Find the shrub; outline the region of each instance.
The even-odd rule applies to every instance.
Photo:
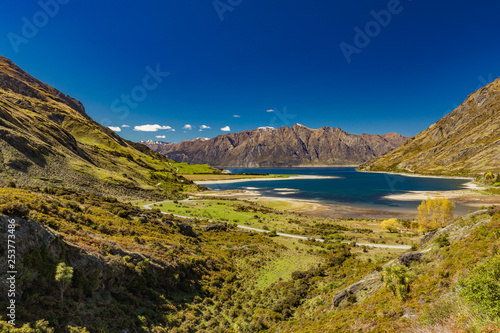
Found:
[[[25,217],[29,214],[29,210],[23,203],[19,202],[10,202],[0,207],[0,212],[5,215],[12,217]]]
[[[500,213],[500,206],[491,206],[487,208],[487,214],[489,214],[491,216],[496,215],[494,214]]]
[[[343,248],[341,250],[336,252],[332,255],[327,257],[325,261],[325,265],[328,267],[333,267],[342,265],[351,255],[349,249]]]
[[[87,329],[83,327],[73,326],[68,326],[68,331],[71,333],[90,333]]]
[[[474,268],[468,277],[459,281],[459,285],[463,288],[460,291],[460,295],[481,311],[486,313],[494,317],[500,317],[500,256],[497,255]]]
[[[410,284],[414,279],[413,275],[406,266],[402,265],[398,265],[393,267],[386,267],[383,273],[384,283],[385,287],[391,290],[395,296],[402,300],[406,300],[410,289]]]
[[[402,228],[402,226],[395,217],[390,219],[384,220],[380,225],[380,227],[387,230],[391,233],[395,233],[399,231],[400,228]]]
[[[20,328],[20,332],[27,333],[53,333],[54,329],[50,327],[49,326],[49,322],[43,319],[36,321],[35,326],[33,329],[30,324],[25,324]],[[17,329],[16,332],[18,332]]]
[[[450,245],[449,239],[447,234],[441,234],[436,238],[436,242],[439,246],[440,247],[445,247]]]

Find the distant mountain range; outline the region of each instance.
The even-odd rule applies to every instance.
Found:
[[[202,164],[208,164],[219,167],[278,167],[301,166],[330,165],[357,165],[379,156],[399,146],[409,139],[409,137],[394,133],[379,135],[372,135],[368,134],[354,135],[347,133],[339,128],[325,127],[318,129],[311,129],[299,124],[292,126],[275,129],[271,127],[265,127],[238,133],[223,134],[212,139],[201,138],[181,142],[176,144],[153,141],[140,142],[175,161]]]
[[[423,174],[454,175],[478,175],[488,172],[500,172],[500,77],[494,81],[470,95],[460,106],[433,125],[399,147],[383,156],[362,165],[361,170],[373,170],[404,172]]]
[[[102,126],[90,118],[80,102],[29,75],[8,59],[0,56],[0,186],[12,182],[22,185],[50,187],[61,186],[81,190],[90,190],[100,193],[107,193],[119,196],[125,196],[130,194],[139,195],[155,192],[166,194],[165,192],[175,193],[181,190],[186,181],[175,174],[175,170],[166,157],[150,150],[142,145],[125,140],[106,127]]]

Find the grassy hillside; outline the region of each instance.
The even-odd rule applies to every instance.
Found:
[[[63,331],[67,325],[85,327],[92,331],[117,331],[121,330],[142,331],[141,327],[161,326],[167,328],[181,325],[185,318],[199,317],[196,310],[190,309],[203,300],[216,297],[225,283],[235,279],[238,272],[233,262],[243,254],[258,255],[264,251],[276,251],[279,247],[266,238],[255,235],[228,232],[223,239],[211,232],[204,232],[185,223],[167,218],[155,211],[145,212],[129,204],[122,203],[111,197],[99,197],[79,194],[70,190],[54,189],[40,192],[14,189],[3,189],[0,193],[0,208],[2,234],[6,234],[6,216],[16,218],[18,250],[18,295],[25,295],[18,300],[17,315],[20,323],[35,322],[43,318],[58,331]],[[66,262],[75,269],[72,284],[66,293],[65,302],[60,302],[58,287],[54,279],[56,265],[60,262]],[[245,251],[231,250],[232,247],[250,246],[251,241],[257,241],[261,247]],[[2,253],[6,253],[6,246],[2,243],[1,247]],[[204,308],[214,304],[206,301]],[[1,257],[3,268],[5,256]]]
[[[192,190],[196,188],[191,182],[178,175],[176,167],[172,166],[172,161],[140,144],[133,143],[123,139],[109,129],[100,125],[87,116],[81,103],[30,76],[6,58],[0,57],[0,185],[5,185],[12,181],[19,185],[42,186],[65,186],[84,191],[90,190],[94,192],[127,197],[165,195],[176,197],[184,190]],[[207,166],[193,166],[183,165],[182,169],[189,169],[191,173],[201,172],[206,173],[219,171]]]
[[[500,78],[472,94],[455,110],[404,144],[382,156],[360,166],[361,170],[407,172],[411,173],[444,175],[475,176],[489,172],[500,173]]]
[[[221,169],[217,169],[207,164],[192,164],[177,162],[172,162],[171,164],[176,170],[178,174],[186,175],[209,174],[221,174],[222,170]]]
[[[241,232],[229,223],[211,223],[201,220],[183,220],[162,214],[158,210],[146,211],[111,197],[103,197],[62,189],[2,189],[0,193],[0,214],[2,234],[8,233],[6,219],[15,218],[18,247],[18,294],[17,313],[19,325],[44,325],[60,331],[69,331],[69,327],[87,327],[89,331],[174,332],[318,332],[405,332],[436,331],[441,327],[466,328],[465,332],[479,332],[486,327],[496,329],[497,312],[483,312],[489,306],[488,291],[475,298],[474,286],[485,284],[490,277],[479,272],[497,263],[500,214],[494,208],[457,221],[450,226],[425,236],[419,260],[408,263],[411,277],[408,297],[402,301],[384,286],[383,274],[385,267],[396,266],[401,250],[367,248],[339,242],[350,240],[400,244],[406,235],[383,231],[374,220],[333,220],[275,210],[251,202],[208,199],[157,207],[167,211],[191,213],[225,205],[225,214],[219,208],[211,212],[212,219],[224,222],[223,217],[237,219],[229,211],[244,213],[249,225],[324,238],[325,242],[297,240],[250,232]],[[62,302],[59,298],[59,288],[54,279],[56,265],[62,261],[74,268],[74,276]],[[0,253],[8,253],[4,241],[0,246]],[[487,287],[498,291],[495,279]],[[13,331],[5,322],[0,322],[4,330]],[[1,263],[5,265],[6,256],[2,256]],[[3,298],[0,306],[7,306]]]
[[[343,239],[350,239],[361,230],[348,225],[356,221],[331,221],[338,227],[320,229],[327,218],[317,218],[278,211],[251,203],[232,200],[200,200],[206,205],[226,206],[266,220],[269,227],[305,235],[330,237],[331,241],[324,243],[294,240],[257,233],[239,231],[230,224],[207,223],[200,220],[186,222],[168,215],[160,214],[158,210],[144,211],[130,204],[121,202],[112,197],[102,197],[91,194],[81,194],[69,189],[15,189],[1,188],[0,193],[0,214],[2,235],[7,233],[6,219],[14,218],[16,222],[16,236],[18,244],[18,294],[17,315],[19,324],[35,326],[36,322],[43,319],[57,331],[64,331],[69,326],[87,327],[91,331],[118,331],[126,328],[132,331],[179,332],[240,332],[246,327],[254,331],[265,329],[290,318],[303,302],[310,297],[309,280],[327,285],[334,289],[351,283],[391,256],[391,252],[367,251],[337,242]],[[64,262],[74,268],[74,276],[70,287],[65,293],[64,303],[60,301],[58,285],[54,280],[56,264]],[[345,269],[356,273],[338,276],[333,273]],[[7,253],[6,242],[0,243],[0,253]],[[371,236],[378,238],[380,231],[370,231]],[[2,256],[0,262],[5,266],[6,256]],[[212,216],[216,220],[223,221],[222,217]],[[3,298],[0,305],[6,305]]]
[[[420,259],[407,263],[410,280],[408,296],[403,300],[395,295],[389,288],[384,287],[384,270],[381,266],[348,289],[339,303],[334,302],[343,294],[318,291],[307,303],[298,310],[293,321],[273,327],[270,331],[291,332],[401,332],[498,332],[500,328],[500,314],[497,310],[499,288],[498,273],[500,267],[498,249],[498,232],[500,225],[500,214],[498,209],[491,209],[465,219],[458,219],[453,225],[426,236],[423,245],[417,250],[421,255]],[[399,266],[401,261],[396,259],[388,264],[389,267]]]

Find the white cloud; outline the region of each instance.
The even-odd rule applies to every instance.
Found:
[[[266,110],[266,112],[270,113],[275,111],[272,109],[268,109],[270,110]]]
[[[165,135],[159,135],[157,136],[156,137],[156,138],[163,139],[167,138],[166,137]]]
[[[205,129],[211,129],[211,127],[206,125],[201,125],[199,131],[201,131]]]
[[[134,126],[134,131],[154,132],[155,132],[159,130],[169,130],[173,131],[173,129],[169,126],[161,126],[157,124],[151,125],[147,124],[149,125]]]
[[[125,124],[120,127],[124,128],[128,128],[131,126],[127,125],[125,125]]]
[[[119,132],[122,130],[120,129],[122,128],[118,127],[109,126],[108,128],[112,130],[112,131]]]
[[[192,130],[192,126],[193,125],[187,124],[183,126],[183,129],[186,130]]]
[[[240,116],[238,115],[233,115],[234,118],[240,118]]]
[[[231,130],[229,126],[224,126],[226,127],[221,128],[221,131],[229,132]]]

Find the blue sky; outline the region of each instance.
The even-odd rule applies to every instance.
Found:
[[[4,3],[0,16],[0,52],[37,78],[82,101],[91,117],[107,126],[120,127],[120,136],[136,141],[150,139],[175,142],[198,137],[213,137],[228,132],[237,132],[264,126],[277,127],[299,123],[315,129],[324,126],[339,127],[353,134],[398,132],[407,135],[415,135],[456,107],[473,91],[500,76],[499,1],[434,1],[414,0],[300,1],[284,0],[148,1],[42,0],[31,4],[8,1]]]

